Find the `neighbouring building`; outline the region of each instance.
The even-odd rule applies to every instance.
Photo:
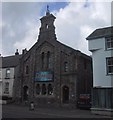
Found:
[[[110,27],[97,29],[86,38],[88,41],[89,46],[89,50],[92,52],[93,66],[93,96],[92,100],[93,104],[91,109],[93,113],[100,114],[104,114],[104,115],[108,114],[109,115],[113,115],[113,26]]]
[[[62,106],[66,105],[67,106],[76,107],[78,99],[79,94],[87,93],[89,94],[91,93],[92,83],[92,59],[91,57],[84,54],[77,50],[65,45],[57,40],[55,32],[54,20],[57,18],[47,10],[46,15],[41,18],[41,24],[40,31],[37,42],[32,46],[30,50],[27,51],[26,49],[23,50],[22,57],[20,61],[19,74],[15,84],[15,99],[17,102],[28,103],[32,101],[34,101],[35,104],[39,106]]]
[[[0,56],[0,100],[2,96],[2,78],[1,80],[2,76],[2,69],[1,71],[2,66],[2,62],[1,55]]]
[[[16,74],[18,66],[20,57],[22,56],[20,55],[19,54],[17,50],[15,54],[16,55],[11,56],[3,57],[0,58],[2,65],[1,63],[0,72],[0,91],[1,89],[0,94],[3,100],[10,100],[8,99],[12,100],[14,95],[13,87],[16,76],[17,72]]]

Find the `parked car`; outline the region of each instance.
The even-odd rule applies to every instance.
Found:
[[[78,99],[78,103],[77,104],[78,108],[90,109],[91,107],[91,94],[80,94]]]

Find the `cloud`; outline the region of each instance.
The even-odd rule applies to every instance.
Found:
[[[83,2],[71,2],[73,3],[69,3],[69,5],[63,9],[60,9],[60,11],[56,13],[56,19],[57,17],[55,24],[56,24],[56,28],[57,36],[58,40],[61,41],[66,44],[73,47],[73,48],[78,49],[83,52],[89,55],[91,54],[88,50],[88,44],[86,40],[86,37],[93,31],[98,28],[102,27],[106,27],[111,25],[111,12],[110,3],[106,3],[92,2],[87,2],[89,3]]]
[[[61,8],[62,9],[57,9],[59,4],[55,3],[50,5],[54,5],[54,11],[51,12],[56,15],[56,19],[55,24],[57,37],[59,41],[69,46],[79,50],[87,54],[91,54],[88,50],[88,44],[86,40],[86,37],[92,32],[96,29],[102,27],[106,27],[111,25],[111,6],[110,2],[88,2],[88,0],[84,0],[84,2],[70,2],[70,0],[69,1],[69,2],[66,6]],[[40,21],[39,19],[41,15],[42,17],[42,10],[45,6],[48,3],[40,2],[22,2],[18,3],[14,2],[14,3],[7,2],[2,4],[2,18],[3,16],[2,23],[3,21],[2,27],[3,39],[2,44],[3,42],[3,48],[2,53],[5,57],[5,55],[10,55],[14,53],[14,50],[19,49],[20,52],[25,48],[29,49],[37,40],[38,35],[39,33]]]
[[[14,44],[14,47],[19,49],[19,51],[20,51],[25,48],[29,49],[36,43],[39,31],[37,30],[37,26],[41,25],[40,24],[38,21],[38,24],[31,22],[32,23],[27,22],[28,26],[29,26],[29,30],[26,32],[25,33],[25,34],[22,40],[18,41],[17,40]]]
[[[10,55],[15,53],[13,52],[17,49],[19,49],[20,52],[23,46],[23,48],[27,47],[28,48],[33,41],[34,41],[34,37],[36,33],[36,32],[38,32],[40,12],[42,7],[43,7],[43,3],[24,3],[18,2],[20,3],[13,2],[15,3],[8,2],[2,4],[2,22],[3,20],[2,29],[2,55]],[[37,24],[37,31],[36,30],[34,26],[36,26]],[[30,31],[33,32],[31,37]],[[28,37],[28,41],[27,39]],[[29,39],[30,38],[32,39]],[[36,42],[36,39],[35,40]]]

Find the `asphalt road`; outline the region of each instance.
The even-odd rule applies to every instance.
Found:
[[[105,116],[95,115],[90,112],[90,110],[86,110],[72,109],[52,108],[35,108],[35,110],[34,111],[30,111],[28,107],[27,106],[7,105],[3,105],[2,108],[2,118],[111,118],[107,116]]]

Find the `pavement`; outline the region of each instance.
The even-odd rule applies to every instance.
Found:
[[[15,105],[11,104],[6,104],[8,105],[3,105],[2,108],[2,118],[109,118],[113,119],[112,118],[108,116],[96,115],[91,113],[90,110],[86,110],[74,109],[55,108],[51,107],[53,108],[35,108],[35,109],[31,111],[28,106]]]

